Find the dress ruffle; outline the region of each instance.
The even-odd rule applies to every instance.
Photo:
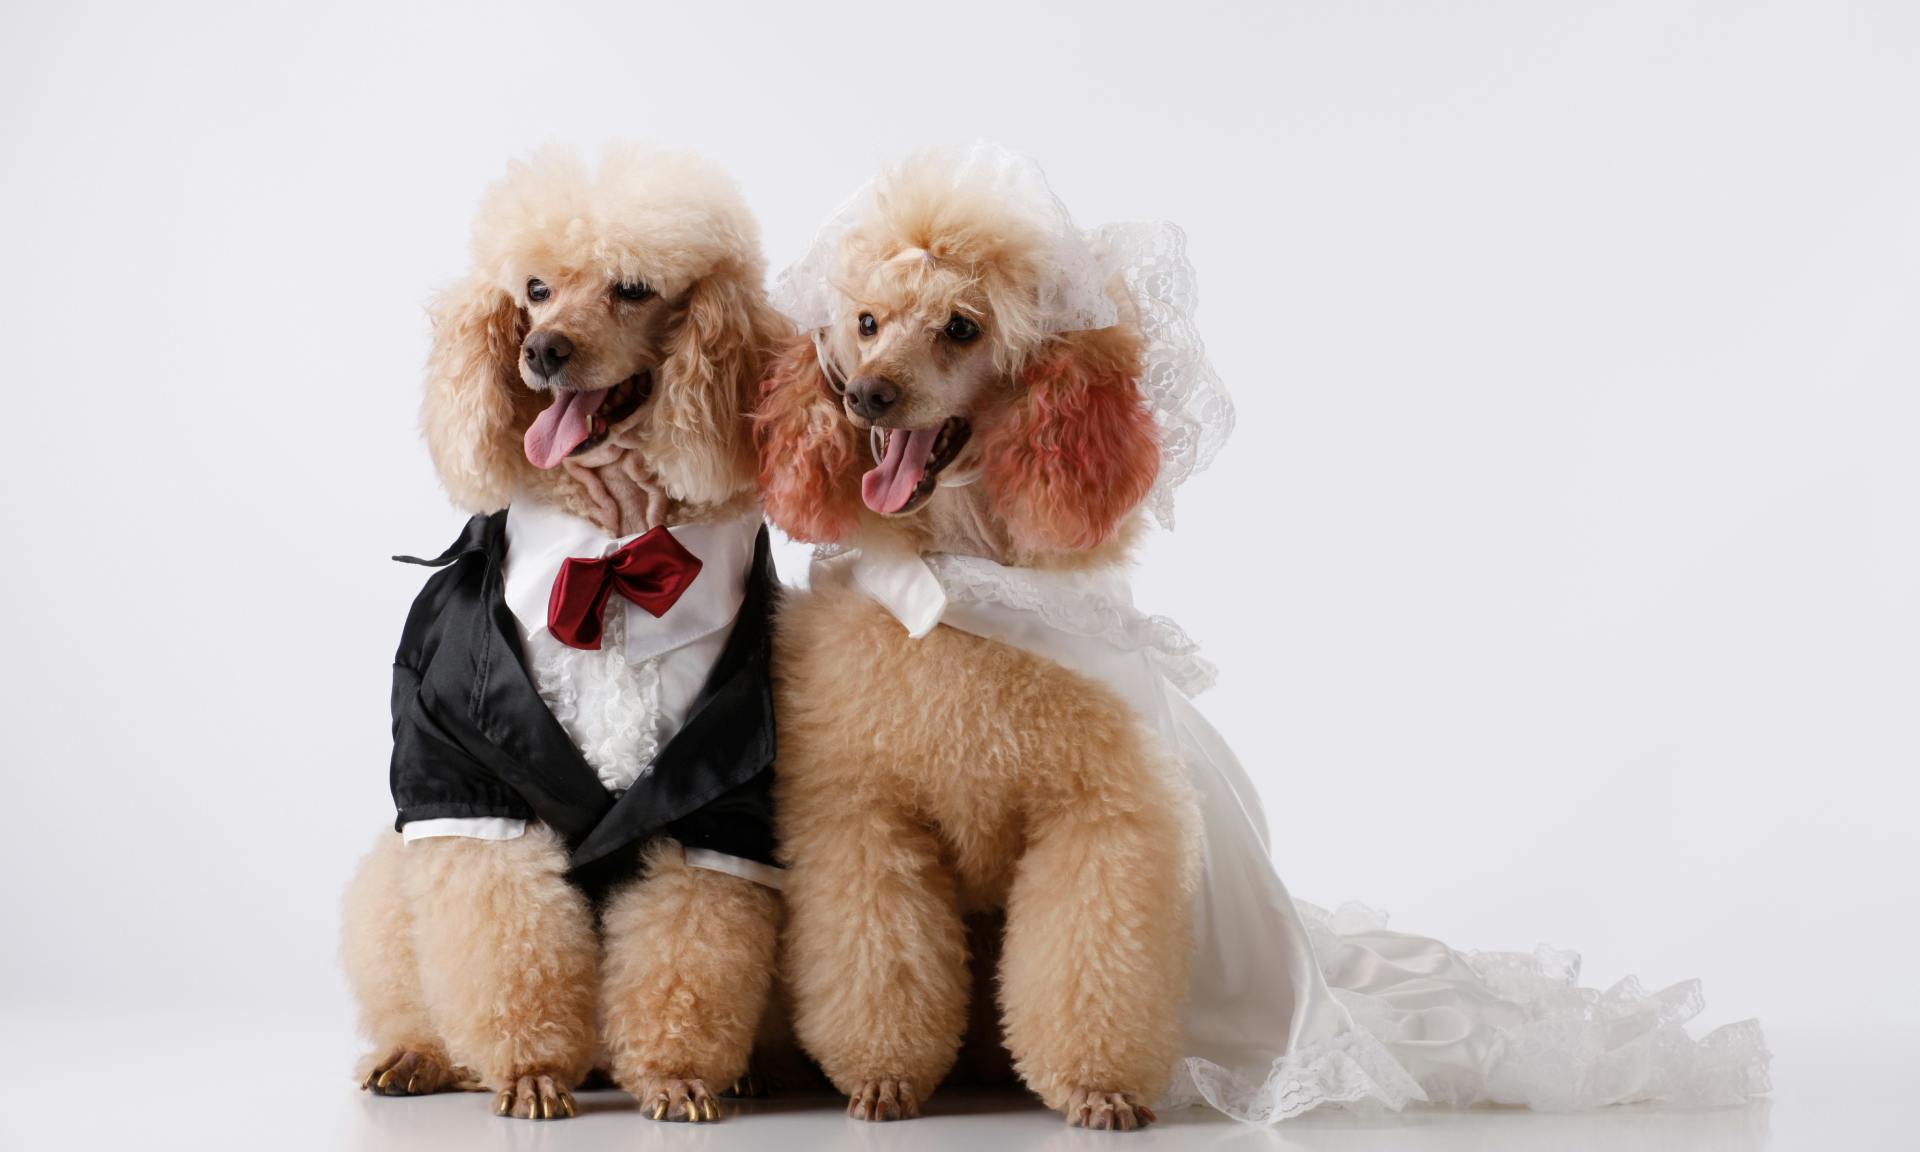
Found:
[[[1697,1039],[1685,1028],[1705,1007],[1701,984],[1691,979],[1651,993],[1636,979],[1628,976],[1605,990],[1581,987],[1579,954],[1543,947],[1532,953],[1454,951],[1437,941],[1389,931],[1383,914],[1353,903],[1332,912],[1295,902],[1334,994],[1360,1027],[1381,1042],[1434,1104],[1460,1106],[1487,1103],[1568,1112],[1640,1101],[1702,1107],[1737,1103],[1768,1091],[1770,1055],[1757,1020],[1725,1025]],[[1341,974],[1364,970],[1373,973],[1360,987],[1346,986]],[[1448,1014],[1438,1031],[1455,1030],[1435,1037],[1434,1012]],[[1420,956],[1419,972],[1410,971],[1403,958]],[[1437,953],[1455,961],[1441,968],[1431,962]],[[1382,953],[1396,958],[1397,964],[1374,963]]]
[[[1356,1028],[1285,1053],[1259,1078],[1200,1057],[1182,1058],[1164,1102],[1171,1108],[1205,1105],[1249,1124],[1270,1125],[1330,1104],[1361,1111],[1398,1110],[1421,1102],[1449,1108],[1493,1104],[1561,1112],[1643,1102],[1695,1107],[1737,1104],[1770,1091],[1769,1053],[1757,1020],[1728,1024],[1696,1039],[1685,1027],[1705,1006],[1700,984],[1692,979],[1652,993],[1631,976],[1604,990],[1580,987],[1578,954],[1544,947],[1532,952],[1452,952],[1448,975],[1409,976],[1401,988],[1346,989],[1331,976],[1329,991],[1350,1012]],[[1444,950],[1438,942],[1387,932],[1385,915],[1353,903],[1331,912],[1296,901],[1316,953],[1331,974],[1352,968],[1348,949],[1372,949],[1385,937],[1393,937],[1394,952]],[[1418,1032],[1435,1010],[1451,1013],[1464,1030],[1442,1043]],[[1416,990],[1417,1009],[1394,1004],[1396,991]]]
[[[1246,1123],[1265,1125],[1287,1120],[1324,1105],[1382,1106],[1395,1111],[1425,1098],[1420,1087],[1372,1034],[1362,1030],[1354,1030],[1300,1047],[1274,1060],[1264,1079],[1259,1081],[1199,1056],[1181,1059],[1165,1101],[1170,1109],[1204,1104]]]

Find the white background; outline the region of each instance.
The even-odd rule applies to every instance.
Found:
[[[1181,621],[1223,671],[1203,704],[1266,791],[1281,872],[1302,899],[1379,905],[1400,925],[1477,947],[1579,947],[1592,983],[1705,975],[1712,1021],[1760,1015],[1775,1033],[1920,1021],[1913,894],[1920,759],[1920,341],[1920,18],[1912,4],[1820,3],[1130,5],[877,7],[244,5],[229,10],[9,5],[0,95],[0,298],[8,395],[0,470],[6,901],[0,1015],[241,1011],[266,1035],[311,1035],[345,1071],[349,1006],[334,961],[338,892],[391,806],[386,794],[388,657],[422,573],[385,557],[438,551],[458,530],[415,431],[429,291],[461,273],[470,208],[507,159],[546,142],[644,138],[708,152],[740,178],[778,269],[851,188],[914,147],[992,137],[1038,157],[1081,223],[1163,216],[1186,226],[1202,289],[1201,329],[1239,408],[1239,430],[1214,467],[1182,492],[1178,531],[1145,549],[1138,598]]]

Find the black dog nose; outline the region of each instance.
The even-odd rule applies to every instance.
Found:
[[[901,390],[891,380],[876,376],[862,376],[847,383],[845,390],[846,401],[854,412],[870,422],[878,420],[900,400]]]
[[[528,337],[524,346],[525,361],[531,369],[543,378],[549,378],[559,371],[575,350],[571,342],[563,333],[555,331],[539,331]]]

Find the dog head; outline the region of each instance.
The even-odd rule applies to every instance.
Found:
[[[668,499],[691,505],[721,504],[752,485],[753,462],[746,420],[768,349],[792,330],[764,302],[757,228],[730,180],[698,158],[627,146],[608,149],[596,173],[568,150],[550,149],[514,166],[485,194],[473,230],[469,276],[437,300],[423,421],[434,465],[455,502],[470,511],[498,510],[521,488],[562,489],[580,483],[577,472],[617,466]]]
[[[1091,550],[1110,540],[1150,489],[1159,465],[1158,431],[1138,389],[1142,344],[1123,291],[1110,287],[1123,319],[1111,328],[1050,333],[1042,289],[1057,251],[1045,230],[937,155],[914,160],[881,180],[870,213],[844,236],[831,281],[843,304],[833,326],[792,343],[764,387],[757,422],[761,483],[770,516],[794,537],[822,542],[847,540],[866,518],[895,519],[919,515],[943,500],[982,498],[971,490],[943,487],[942,480],[976,476],[987,507],[1017,554],[1031,556]]]

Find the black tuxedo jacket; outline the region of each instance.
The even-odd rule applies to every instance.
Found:
[[[610,794],[539,696],[526,670],[516,620],[502,598],[506,511],[472,517],[458,540],[437,559],[395,558],[442,569],[431,576],[412,606],[394,661],[390,782],[400,828],[411,821],[452,817],[537,818],[563,835],[571,847],[574,880],[601,889],[637,866],[640,845],[657,834],[744,859],[773,863],[771,793],[775,744],[769,664],[769,621],[774,585],[767,530],[760,529],[744,600],[723,651],[683,725],[627,791]]]

